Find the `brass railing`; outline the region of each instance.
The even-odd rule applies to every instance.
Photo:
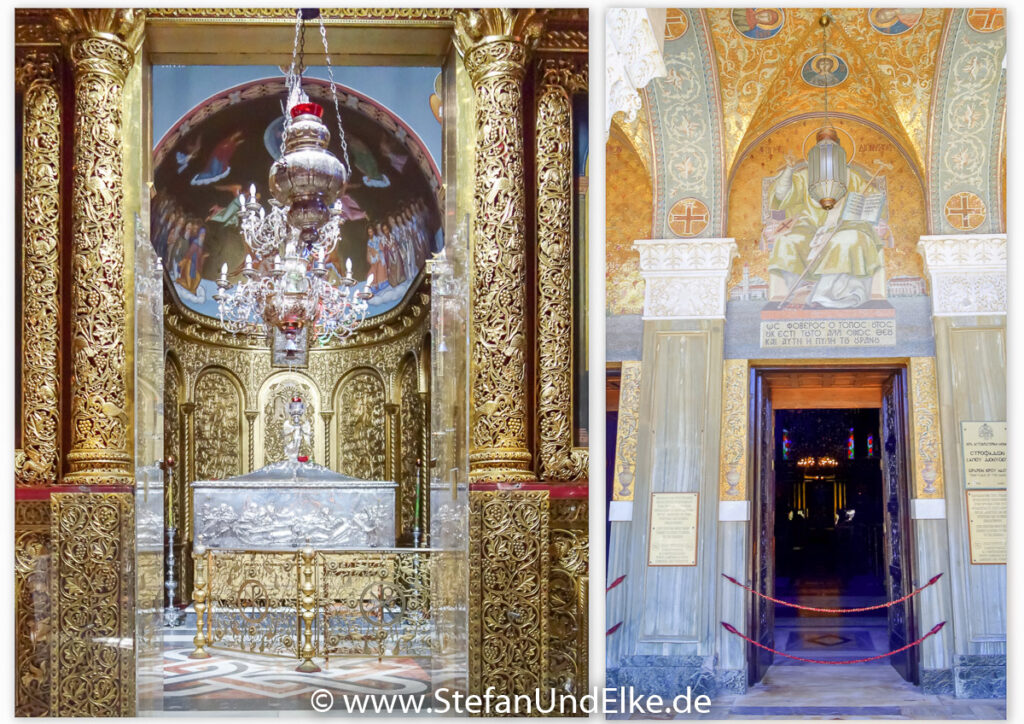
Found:
[[[417,549],[267,551],[259,550],[197,549],[194,557],[196,626],[194,658],[208,658],[208,648],[301,658],[300,671],[320,670],[313,658],[358,657],[432,656],[436,640],[431,613],[431,572],[442,551]]]

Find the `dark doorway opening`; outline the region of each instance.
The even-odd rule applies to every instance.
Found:
[[[880,418],[878,408],[777,410],[775,414],[775,590],[778,598],[814,608],[858,608],[883,603],[886,599],[883,522],[884,496],[879,440]],[[884,610],[842,615],[809,611],[781,605],[775,605],[775,638],[778,649],[815,659],[839,660],[870,656],[888,650],[887,619]]]
[[[855,660],[905,648],[916,637],[913,607],[906,602],[864,613],[802,611],[771,602],[767,596],[815,608],[848,609],[900,600],[912,587],[909,512],[910,481],[908,443],[906,368],[901,365],[852,365],[848,367],[754,366],[750,380],[753,545],[750,578],[758,596],[752,598],[748,629],[755,644],[748,644],[748,684],[758,683],[773,665],[807,665],[788,656],[831,662]],[[901,678],[918,684],[917,650],[912,648],[872,663],[892,666]]]

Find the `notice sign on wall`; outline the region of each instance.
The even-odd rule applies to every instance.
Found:
[[[1007,484],[1007,426],[1005,421],[993,421],[985,422],[965,421],[961,423],[962,433],[962,448],[965,476],[965,484],[968,489],[987,488],[1005,488]]]
[[[973,564],[1005,564],[1007,548],[1007,494],[1005,490],[971,490],[966,492],[971,562]]]
[[[654,493],[651,497],[651,514],[649,536],[649,566],[695,566],[697,550],[698,493]]]
[[[762,321],[760,329],[761,347],[766,348],[892,346],[896,344],[896,333],[895,318],[868,318],[866,319],[793,319]]]

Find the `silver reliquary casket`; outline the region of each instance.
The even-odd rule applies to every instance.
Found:
[[[298,550],[306,546],[322,549],[391,547],[396,543],[395,520],[395,482],[362,480],[343,475],[311,462],[286,460],[268,465],[251,473],[222,480],[197,481],[192,484],[194,497],[194,543],[207,548],[257,550]]]

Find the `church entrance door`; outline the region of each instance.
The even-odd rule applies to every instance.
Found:
[[[813,665],[772,653],[769,649],[806,659],[834,662],[868,658],[903,647],[916,638],[911,602],[854,614],[809,610],[814,608],[845,609],[872,606],[901,598],[912,589],[909,512],[910,478],[906,370],[902,364],[836,363],[825,366],[756,365],[750,376],[750,431],[753,543],[748,576],[757,592],[806,608],[778,605],[760,596],[752,596],[747,629],[756,644],[747,645],[748,685],[760,682],[772,665]],[[891,665],[902,679],[918,684],[918,650],[912,648],[891,657],[829,669]]]

